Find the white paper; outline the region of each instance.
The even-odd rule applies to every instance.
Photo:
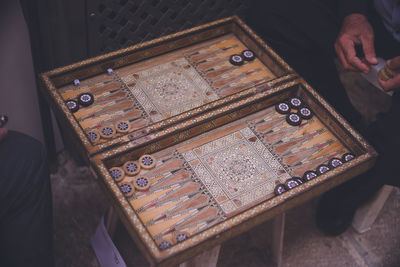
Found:
[[[385,91],[380,85],[378,81],[378,74],[379,70],[383,68],[386,64],[386,60],[382,59],[383,58],[378,58],[378,62],[380,62],[376,65],[371,65],[371,70],[367,74],[363,73],[361,73],[362,76],[373,85],[380,90],[388,95],[392,96],[393,95],[393,91]]]
[[[102,267],[126,267],[126,265],[120,254],[115,246],[106,229],[104,223],[104,216],[103,216],[97,228],[95,235],[92,237],[91,242],[92,247],[96,255],[99,262]]]

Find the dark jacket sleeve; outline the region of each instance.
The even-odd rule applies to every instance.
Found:
[[[355,13],[367,15],[368,7],[368,0],[340,0],[338,1],[339,5],[339,15],[341,19],[342,19],[348,15],[351,14]]]

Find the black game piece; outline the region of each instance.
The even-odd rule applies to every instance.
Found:
[[[304,181],[309,181],[317,177],[318,175],[315,171],[309,170],[311,171],[308,171],[304,173],[302,178],[303,178]]]
[[[189,236],[185,233],[181,233],[177,234],[175,238],[178,243],[185,241],[188,237]]]
[[[297,177],[293,177],[293,179],[297,181],[299,184],[299,185],[304,183],[305,182],[301,179],[303,178]]]
[[[94,103],[94,98],[92,94],[88,93],[83,93],[78,96],[78,100],[79,104],[85,107],[89,106]]]
[[[306,119],[307,120],[312,118],[313,114],[311,110],[309,108],[305,107],[301,107],[298,111],[299,116],[303,119]]]
[[[343,162],[347,162],[354,159],[355,157],[355,155],[351,153],[345,153],[342,157]]]
[[[326,172],[330,171],[330,170],[329,166],[325,165],[326,164],[322,164],[318,166],[317,169],[317,173],[320,175]]]
[[[249,61],[253,61],[255,59],[255,55],[253,51],[249,50],[244,50],[242,53],[242,58],[243,56],[244,60]]]
[[[274,192],[276,196],[277,195],[280,195],[287,191],[285,185],[281,184],[278,184],[275,188]]]
[[[244,60],[242,56],[237,54],[233,54],[235,55],[231,55],[230,58],[230,62],[232,65],[239,66],[243,64],[244,62]]]
[[[287,103],[283,102],[280,103],[276,105],[275,104],[275,109],[278,113],[282,114],[286,114],[290,113],[290,107]]]
[[[290,190],[291,189],[292,189],[298,186],[299,184],[300,183],[296,180],[292,178],[291,178],[287,180],[286,180],[285,184],[286,188]]]
[[[69,110],[73,113],[79,110],[79,106],[77,102],[77,101],[70,99],[71,100],[67,100],[66,103],[67,106]]]
[[[343,164],[342,160],[341,160],[337,158],[333,158],[328,162],[330,163],[328,163],[330,167],[335,168]]]
[[[289,101],[290,106],[295,109],[299,109],[302,105],[302,101],[298,98],[291,98]]]
[[[159,245],[159,249],[162,250],[163,250],[167,249],[171,247],[171,243],[167,241],[163,240],[165,241],[161,241]]]
[[[293,126],[297,126],[301,124],[302,120],[298,114],[294,113],[289,113],[286,118],[287,123]]]

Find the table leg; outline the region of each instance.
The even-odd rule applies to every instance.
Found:
[[[222,245],[219,245],[215,247],[198,255],[191,259],[179,265],[179,267],[215,267],[217,264],[219,253],[221,246]]]
[[[272,245],[272,251],[273,259],[276,264],[276,266],[280,267],[282,266],[282,262],[283,244],[284,238],[285,218],[285,213],[282,213],[274,218],[273,221]]]

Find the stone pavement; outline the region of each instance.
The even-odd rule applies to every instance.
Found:
[[[363,234],[357,234],[354,230],[350,229],[339,237],[327,237],[318,231],[314,223],[317,198],[287,212],[286,221],[283,266],[386,266],[400,266],[400,189],[396,188],[391,194],[371,230]],[[99,266],[95,255],[90,244],[90,239],[94,233],[101,217],[105,212],[109,204],[107,200],[86,167],[79,167],[65,151],[58,156],[59,166],[58,172],[51,176],[53,189],[55,257],[57,266]],[[273,266],[271,260],[271,221],[255,228],[224,243],[221,249],[218,266]],[[354,104],[364,115],[368,121],[373,120],[378,110],[384,110],[388,108],[390,99],[372,87],[365,81],[352,73],[341,71],[342,77],[349,87],[348,93]],[[118,227],[116,235],[116,245],[128,266],[148,266],[146,261],[129,237],[123,227]]]

